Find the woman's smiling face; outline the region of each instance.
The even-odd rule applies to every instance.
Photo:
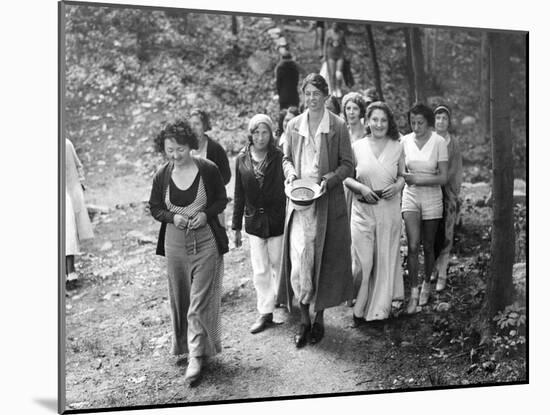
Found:
[[[372,133],[373,137],[378,138],[384,138],[387,134],[389,126],[388,118],[385,112],[381,109],[374,109],[370,115],[368,119],[368,124]]]

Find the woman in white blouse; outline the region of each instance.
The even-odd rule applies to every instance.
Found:
[[[447,182],[448,160],[447,148],[445,140],[433,131],[434,123],[434,115],[431,109],[422,103],[414,105],[408,112],[408,119],[413,132],[403,137],[402,141],[405,158],[406,172],[404,176],[406,184],[403,192],[402,205],[401,209],[406,229],[408,249],[407,266],[411,284],[410,300],[406,312],[411,315],[416,312],[418,305],[422,306],[428,303],[431,290],[430,279],[434,264],[434,241],[439,222],[443,216],[443,200],[441,186]],[[424,255],[424,278],[420,279],[418,270],[419,266],[419,247],[422,239]]]

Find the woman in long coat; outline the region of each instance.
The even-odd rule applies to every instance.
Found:
[[[295,338],[296,347],[303,347],[309,339],[312,344],[321,340],[324,334],[323,313],[324,309],[338,305],[353,297],[353,286],[351,270],[351,240],[342,181],[351,175],[353,171],[350,141],[347,128],[343,120],[325,109],[324,102],[328,95],[328,84],[319,74],[310,74],[304,80],[302,87],[307,108],[304,113],[290,121],[287,127],[287,142],[284,148],[283,167],[287,182],[291,183],[294,179],[307,177],[311,170],[309,164],[313,164],[317,180],[326,193],[314,202],[314,226],[301,228],[310,235],[302,254],[302,261],[313,254],[311,285],[308,293],[296,292],[291,276],[298,268],[301,282],[310,269],[302,264],[292,264],[291,255],[293,240],[293,227],[300,224],[302,212],[296,210],[292,203],[288,204],[285,222],[283,254],[278,299],[278,303],[286,303],[290,310],[294,293],[300,302],[301,322],[299,331]],[[309,160],[303,157],[311,144],[315,160]],[[313,309],[316,315],[312,326],[309,315],[309,304],[313,302]],[[315,135],[308,132],[310,128],[316,131]],[[308,252],[309,247],[313,248],[312,252]]]

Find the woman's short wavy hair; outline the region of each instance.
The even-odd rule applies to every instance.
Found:
[[[187,121],[181,120],[176,120],[175,122],[166,124],[157,135],[154,140],[156,150],[162,153],[164,152],[164,145],[166,140],[172,140],[181,145],[185,145],[190,147],[190,149],[198,149],[198,139]]]
[[[305,77],[303,81],[301,87],[301,91],[304,92],[307,85],[310,84],[312,85],[321,91],[325,97],[329,95],[329,88],[327,82],[324,77],[317,73],[311,73]]]
[[[407,114],[409,126],[411,122],[411,115],[421,115],[425,118],[427,122],[429,127],[434,127],[435,121],[435,116],[431,108],[425,104],[421,103],[416,103],[410,109]]]
[[[368,121],[372,114],[374,110],[378,109],[383,111],[388,119],[388,127],[387,136],[394,140],[398,140],[400,136],[396,122],[394,117],[393,112],[389,106],[384,102],[380,101],[376,101],[370,104],[369,104],[366,110],[365,120],[367,125],[366,127],[366,131],[368,135],[373,134],[368,124]]]
[[[360,111],[360,118],[364,118],[366,111],[366,105],[365,100],[361,94],[357,92],[350,92],[342,97],[342,112],[345,120],[347,123],[347,117],[345,109],[348,102],[352,102],[358,106]]]
[[[211,125],[210,118],[207,112],[201,109],[197,108],[193,108],[190,113],[189,117],[196,116],[201,120],[203,127],[204,132],[210,131],[212,127]]]

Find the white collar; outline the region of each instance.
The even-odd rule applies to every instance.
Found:
[[[329,111],[325,107],[324,111],[323,116],[320,123],[318,128],[317,133],[329,133],[330,129],[330,120]],[[303,117],[299,126],[299,134],[305,137],[309,137],[309,126],[308,121],[309,113],[309,109],[303,113]]]

